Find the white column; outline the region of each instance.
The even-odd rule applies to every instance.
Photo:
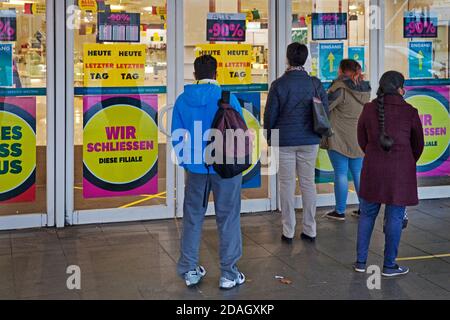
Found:
[[[66,173],[65,169],[66,161],[66,108],[68,107],[66,104],[66,78],[65,76],[66,68],[70,68],[70,63],[67,67],[66,46],[66,33],[63,31],[66,30],[66,3],[69,4],[69,0],[65,1],[55,1],[55,31],[54,35],[56,44],[55,51],[55,107],[54,113],[55,127],[55,164],[54,168],[55,172],[55,214],[56,226],[60,228],[65,226],[66,198]]]
[[[176,1],[176,23],[175,28],[176,32],[175,45],[175,51],[176,59],[175,63],[176,73],[176,96],[180,95],[184,90],[184,44],[184,5],[183,1]],[[177,166],[176,169],[176,217],[183,217],[184,188],[185,183],[184,176],[184,170]]]
[[[173,106],[177,96],[177,89],[176,85],[177,77],[177,54],[176,43],[177,39],[176,32],[177,21],[176,10],[176,0],[168,0],[167,5],[168,16],[167,27],[167,106]],[[166,163],[161,165],[166,165],[166,204],[170,213],[176,216],[174,199],[175,197],[175,167],[171,160],[172,145],[170,139],[168,137],[166,148]],[[172,110],[167,113],[167,131],[170,131],[172,120]]]
[[[55,67],[55,43],[53,38],[47,40],[47,120],[47,164],[46,162],[47,170],[46,192],[47,202],[47,220],[45,225],[50,226],[55,226],[55,199],[54,195],[55,189],[55,171],[52,169],[55,168],[55,133],[54,129],[55,121],[55,86],[55,81],[54,77]],[[55,32],[55,0],[47,0],[46,7],[47,31],[47,35],[53,35]]]
[[[288,16],[288,8],[291,8],[293,6],[286,4],[292,0],[278,0],[277,3],[277,13],[276,17],[277,21],[277,55],[277,77],[281,76],[284,72],[286,68],[286,46],[290,43],[291,27],[291,16],[293,15]],[[292,12],[292,8],[290,11]]]
[[[368,19],[367,20],[369,24],[369,40],[370,62],[370,80],[372,88],[372,97],[375,97],[378,86],[379,79],[384,71],[384,36],[385,28],[384,30],[385,20],[385,4],[384,0],[369,0],[370,6]]]

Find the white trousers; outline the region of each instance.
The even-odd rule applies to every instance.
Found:
[[[280,164],[279,171],[279,177],[283,231],[284,237],[294,238],[296,225],[295,204],[296,177],[298,177],[302,196],[303,208],[303,233],[311,237],[316,237],[316,220],[315,220],[317,201],[317,194],[315,180],[315,170],[319,147],[318,145],[305,145],[307,146],[285,147],[279,147],[279,159]]]

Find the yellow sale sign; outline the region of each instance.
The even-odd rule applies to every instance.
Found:
[[[79,0],[78,3],[79,8],[83,11],[89,11],[96,14],[98,6],[97,5],[97,1],[95,0]]]
[[[145,78],[146,45],[121,44],[84,44],[84,87],[130,87],[143,86]]]
[[[217,59],[218,63],[218,82],[223,85],[228,85],[251,84],[252,82],[251,70],[252,56],[252,49],[251,45],[243,44],[237,44],[233,45],[227,44],[203,44],[201,45],[197,45],[195,51],[196,57],[204,55],[211,55]]]

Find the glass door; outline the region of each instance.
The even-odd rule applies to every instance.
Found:
[[[259,0],[189,0],[183,1],[184,19],[184,83],[189,84],[194,82],[193,67],[195,58],[203,54],[212,54],[218,61],[218,81],[223,88],[232,92],[237,96],[243,108],[245,118],[251,129],[255,130],[258,138],[253,166],[245,173],[243,178],[242,207],[243,212],[257,212],[270,211],[276,200],[276,182],[275,175],[269,176],[267,166],[264,162],[264,156],[268,151],[267,143],[260,132],[267,94],[269,82],[273,81],[270,75],[270,58],[274,53],[272,37],[269,27],[272,23],[270,16],[275,5],[275,1]],[[177,190],[177,215],[182,216],[183,180],[184,174],[182,169],[178,169]],[[211,214],[213,206],[209,206]]]
[[[368,16],[369,0],[291,0],[292,29],[292,36],[289,40],[307,44],[310,50],[310,56],[306,67],[310,74],[319,78],[327,89],[337,76],[339,65],[342,59],[347,58],[356,60],[361,64],[366,79],[371,79],[370,34]],[[320,150],[316,170],[316,177],[317,189],[319,196],[318,201],[319,205],[332,205],[334,201],[333,169],[326,150]],[[353,185],[350,185],[349,203],[357,203],[358,199]],[[298,196],[298,205],[301,206],[301,200]],[[300,195],[299,188],[296,193]]]
[[[52,94],[47,77],[47,57],[53,48],[52,38],[46,38],[52,28],[52,17],[46,13],[53,5],[53,1],[38,0],[34,1],[0,1],[0,229],[8,229],[54,225],[53,206],[52,160],[54,152],[53,143],[52,105],[46,97]]]
[[[78,2],[73,32],[69,41],[73,41],[73,116],[67,125],[73,130],[73,156],[69,160],[69,168],[73,168],[73,182],[69,191],[72,195],[68,221],[75,224],[143,220],[174,217],[173,190],[173,166],[169,164],[167,139],[159,130],[158,126],[167,121],[166,117],[158,120],[158,113],[167,104],[168,68],[167,48],[168,44],[168,9],[166,0],[108,0]]]
[[[450,34],[449,27],[450,15],[448,11],[448,1],[436,0],[409,0],[401,3],[386,2],[385,13],[386,26],[385,35],[385,45],[383,50],[384,62],[384,71],[395,70],[402,72],[407,79],[407,91],[406,100],[418,109],[423,125],[426,145],[424,153],[418,164],[418,173],[421,198],[441,198],[450,196],[450,124],[449,109],[450,78],[449,71],[450,57],[449,44]]]

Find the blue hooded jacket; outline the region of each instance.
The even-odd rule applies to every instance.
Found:
[[[205,132],[211,128],[215,116],[219,108],[218,103],[222,95],[222,90],[219,85],[212,83],[196,84],[185,86],[185,91],[177,98],[173,111],[172,126],[171,130],[172,134],[172,141],[178,161],[178,164],[183,167],[189,172],[199,174],[207,174],[208,171],[204,163],[204,153],[207,143],[208,137],[204,137]],[[241,106],[237,98],[231,94],[230,105],[242,115],[243,115]],[[180,129],[190,132],[188,136],[182,136],[182,131],[176,131]],[[215,174],[214,169],[210,167],[209,174]]]

